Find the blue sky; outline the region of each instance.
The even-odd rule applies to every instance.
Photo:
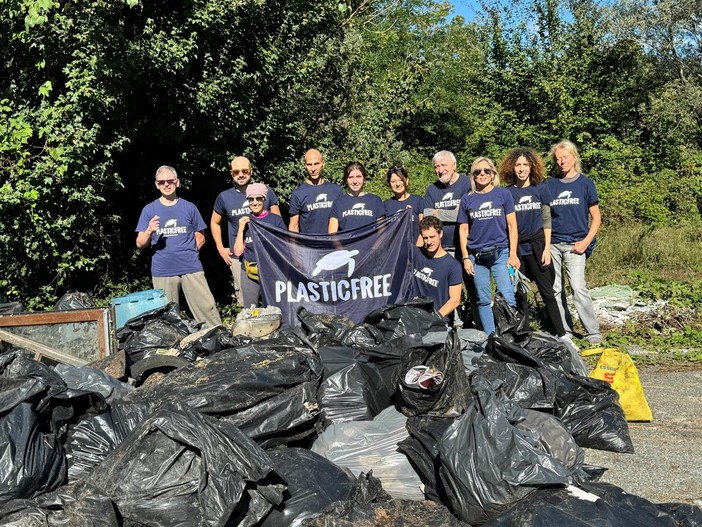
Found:
[[[455,7],[454,14],[463,16],[467,21],[471,20],[476,17],[476,13],[480,10],[480,6],[478,2],[473,0],[451,0]]]

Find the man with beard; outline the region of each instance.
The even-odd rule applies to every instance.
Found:
[[[230,267],[234,281],[234,297],[239,305],[243,307],[243,298],[241,290],[241,260],[233,255],[234,241],[239,229],[239,220],[243,217],[247,217],[251,211],[246,195],[246,190],[251,182],[253,171],[249,160],[242,156],[237,156],[231,162],[231,168],[230,172],[234,186],[219,194],[215,202],[210,222],[210,226],[214,240],[220,255],[226,264]],[[274,191],[268,188],[265,204],[265,209],[280,217],[280,210],[277,197]],[[228,223],[228,245],[224,246],[222,234],[222,224],[226,216]]]

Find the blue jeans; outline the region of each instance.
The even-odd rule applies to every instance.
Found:
[[[490,260],[476,259],[476,255],[470,254],[470,259],[474,267],[474,281],[478,299],[478,311],[483,327],[483,331],[489,335],[496,329],[492,309],[492,291],[490,275],[494,278],[497,289],[511,306],[516,306],[514,288],[510,279],[507,264],[509,248],[497,248],[496,258]]]

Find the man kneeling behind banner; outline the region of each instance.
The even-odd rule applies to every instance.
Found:
[[[315,313],[333,313],[347,316],[358,324],[369,312],[388,304],[407,302],[414,296],[412,267],[414,241],[411,234],[410,211],[404,210],[389,217],[360,228],[331,235],[306,235],[279,229],[263,224],[251,222],[251,228],[257,250],[260,281],[264,304],[281,307],[284,321],[291,325],[299,325],[295,314],[301,305]]]

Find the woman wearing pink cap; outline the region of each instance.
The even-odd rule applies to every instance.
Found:
[[[252,220],[257,222],[266,223],[281,229],[286,229],[280,216],[265,210],[265,204],[268,188],[263,183],[251,183],[246,190],[246,197],[250,208],[251,214],[240,219],[234,246],[234,256],[242,257],[241,280],[241,285],[243,300],[243,307],[257,306],[260,295],[260,288],[257,261],[253,240],[248,224]]]

